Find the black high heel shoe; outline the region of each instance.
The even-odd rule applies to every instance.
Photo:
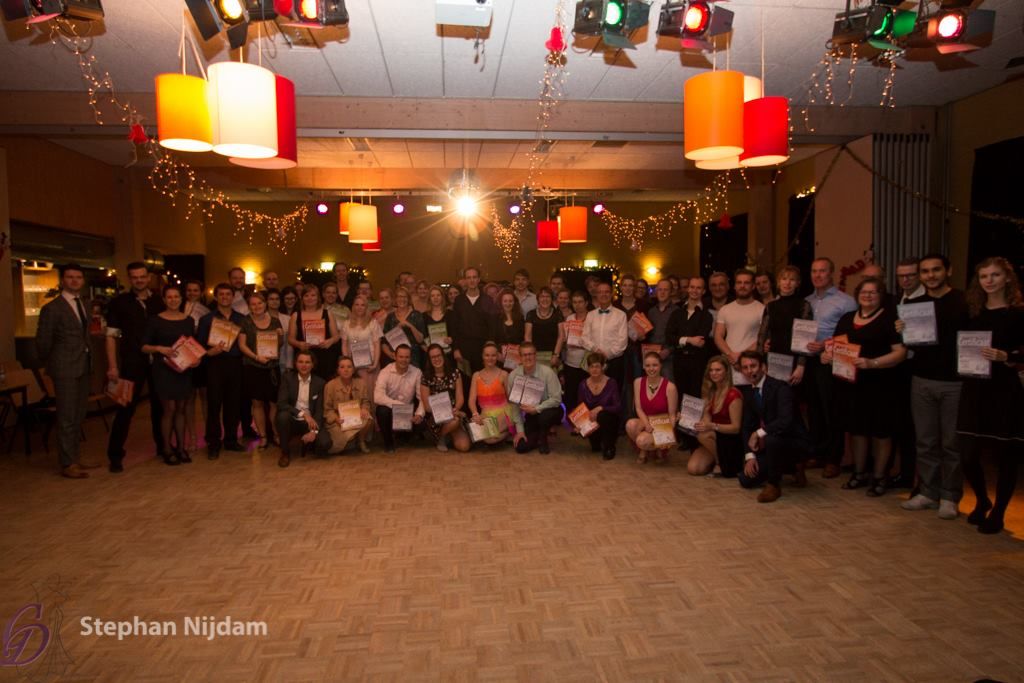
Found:
[[[162,455],[164,463],[170,466],[176,466],[182,464],[180,458],[176,452],[172,452],[171,454],[164,454]]]
[[[190,455],[187,451],[181,451],[176,454],[181,463],[192,463],[192,459]]]

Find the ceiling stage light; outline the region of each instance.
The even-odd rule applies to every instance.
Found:
[[[511,203],[508,208],[508,212],[513,215],[518,215],[521,213],[522,209],[521,205],[518,203]]]
[[[349,23],[349,17],[344,0],[294,0],[294,11],[298,18],[298,23],[307,28],[316,28],[337,25],[345,25]]]
[[[456,209],[458,213],[464,217],[470,217],[476,214],[477,210],[477,202],[471,197],[467,195],[459,198],[456,203]]]
[[[580,35],[599,35],[607,46],[615,48],[635,49],[635,45],[626,37],[627,33],[644,26],[648,23],[650,6],[648,1],[640,0],[580,0],[576,5],[573,32]]]
[[[405,212],[405,208],[404,204],[397,200],[392,206],[392,210],[395,215],[400,215]]]
[[[600,214],[604,212],[606,208],[604,202],[596,202],[593,206],[593,213]]]
[[[937,23],[936,34],[940,39],[947,40],[955,39],[962,34],[965,23],[963,15],[958,12],[950,12],[939,18]]]
[[[30,23],[34,23],[48,20],[58,16],[69,18],[89,21],[102,19],[104,15],[101,0],[0,0],[0,6],[5,20],[12,21],[28,18]]]
[[[186,5],[203,39],[209,40],[226,29],[228,33],[229,43],[232,48],[237,48],[244,45],[247,35],[249,16],[244,3],[240,0],[185,0]]]
[[[329,211],[329,205],[325,202],[318,202],[316,205],[316,212],[320,215],[326,215]]]
[[[708,38],[730,32],[732,28],[734,13],[707,0],[674,0],[663,5],[660,12],[658,34],[680,38],[684,48],[705,50],[711,49],[712,45]]]

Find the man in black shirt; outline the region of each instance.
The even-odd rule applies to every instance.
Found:
[[[141,262],[132,262],[126,268],[131,287],[130,291],[119,294],[110,303],[107,314],[106,351],[108,368],[107,380],[127,379],[134,383],[132,398],[128,405],[118,407],[110,430],[107,451],[111,473],[123,472],[123,462],[126,452],[124,448],[131,422],[141,396],[151,375],[150,356],[141,351],[148,318],[161,312],[164,307],[158,296],[153,296],[149,288],[150,274],[147,266]],[[158,455],[164,453],[166,445],[163,440],[160,428],[161,405],[150,385],[149,395],[152,434]]]
[[[487,339],[491,319],[495,314],[493,301],[479,290],[480,274],[476,267],[465,268],[464,277],[466,284],[465,291],[457,297],[453,303],[453,322],[450,334],[453,340],[454,356],[457,361],[466,360],[474,373],[482,369],[482,348]]]
[[[229,346],[209,344],[214,319],[225,320],[241,328],[246,318],[232,308],[233,293],[231,284],[221,283],[214,288],[215,308],[199,320],[196,336],[197,341],[207,348],[207,372],[208,376],[206,430],[206,439],[209,459],[214,460],[219,457],[221,446],[230,451],[245,451],[244,447],[238,442],[239,408],[242,401],[241,392],[242,358],[237,336]],[[223,416],[223,437],[222,432],[222,412]]]
[[[911,405],[917,441],[917,464],[920,492],[901,505],[908,510],[939,509],[938,516],[943,519],[957,519],[958,503],[962,496],[963,476],[958,438],[956,431],[961,385],[957,370],[957,332],[967,327],[968,309],[964,292],[950,288],[948,282],[951,272],[948,259],[944,255],[933,254],[922,257],[919,266],[919,274],[926,293],[907,302],[911,304],[930,302],[934,303],[938,343],[930,346],[914,346],[914,355],[911,361],[912,386]],[[902,319],[896,322],[896,330],[902,333],[904,326]]]

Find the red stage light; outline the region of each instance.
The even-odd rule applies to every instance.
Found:
[[[698,35],[703,33],[707,28],[710,21],[711,13],[709,6],[703,2],[694,2],[687,7],[684,15],[683,26],[686,33]]]
[[[937,31],[939,38],[946,40],[950,40],[958,38],[963,32],[965,25],[964,16],[958,12],[951,12],[942,17],[938,22]]]

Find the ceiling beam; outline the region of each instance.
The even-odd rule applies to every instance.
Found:
[[[538,104],[533,100],[324,97],[298,97],[298,127],[303,137],[373,137],[437,139],[532,139],[536,137]],[[547,139],[680,141],[682,134],[682,109],[680,103],[561,101],[552,118]],[[104,125],[100,125],[83,92],[1,91],[0,96],[0,133],[44,135],[125,135],[116,111],[103,110]],[[793,108],[794,142],[835,144],[876,132],[903,133],[932,133],[936,114],[934,107],[815,107],[809,109],[810,130],[804,124],[802,110]],[[156,125],[154,93],[119,94],[119,100],[134,103],[146,126]]]

